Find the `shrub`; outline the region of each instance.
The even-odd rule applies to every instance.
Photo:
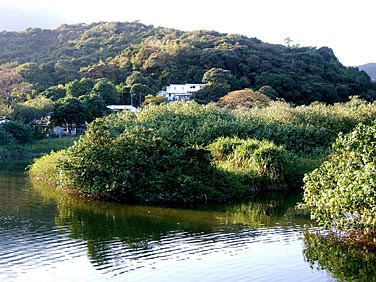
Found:
[[[271,99],[265,95],[261,93],[256,91],[256,92],[250,89],[239,90],[233,91],[224,96],[219,99],[217,104],[221,107],[225,107],[227,108],[234,109],[242,107],[250,108],[259,107],[264,107],[268,106],[271,101]]]
[[[71,185],[84,192],[96,197],[128,202],[171,203],[196,203],[223,200],[226,192],[221,187],[220,178],[216,177],[217,171],[211,164],[211,158],[208,151],[201,148],[177,146],[159,135],[158,129],[152,128],[146,124],[128,120],[127,124],[123,123],[122,114],[110,118],[98,119],[91,124],[85,137],[81,138],[74,146],[67,150],[67,158],[63,160],[61,166]],[[123,124],[123,129],[116,128],[119,124]]]
[[[210,143],[220,136],[232,136],[237,134],[236,118],[229,110],[221,109],[213,105],[207,105],[203,106],[193,102],[174,102],[171,103],[148,107],[137,115],[137,120],[143,123],[147,126],[155,129],[159,135],[173,144],[179,146],[183,146],[206,145]]]
[[[365,231],[376,228],[376,122],[371,126],[359,125],[350,133],[346,135],[340,134],[333,147],[333,153],[330,159],[322,164],[320,167],[305,176],[304,181],[304,202],[300,206],[304,208],[309,208],[311,212],[311,217],[326,227],[335,226],[340,229],[346,230],[357,229],[364,229]]]
[[[53,152],[40,158],[34,160],[33,164],[29,166],[28,174],[33,181],[40,182],[55,187],[61,185],[63,180],[63,175],[61,170],[58,166],[58,163],[62,161],[66,155],[66,151],[62,150],[58,152]]]
[[[364,101],[356,97],[352,97],[350,101],[346,103],[339,103],[332,105],[328,105],[316,102],[308,106],[302,106],[294,107],[282,101],[272,102],[269,107],[249,110],[239,109],[233,112],[237,119],[238,129],[238,137],[245,138],[266,139],[284,147],[288,150],[303,156],[309,155],[314,156],[326,154],[327,150],[336,139],[340,132],[349,133],[358,123],[371,124],[376,118],[376,109],[375,104]]]

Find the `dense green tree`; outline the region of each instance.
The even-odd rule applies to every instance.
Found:
[[[199,103],[201,103],[205,104],[211,102],[215,102],[219,100],[222,97],[228,94],[230,88],[222,85],[212,84],[208,84],[203,87],[203,88],[196,92],[192,95],[192,98]]]
[[[79,77],[78,70],[78,69],[71,61],[67,60],[58,60],[55,65],[54,68],[56,75],[57,79],[56,84],[64,84],[78,78]]]
[[[130,89],[130,94],[132,98],[132,105],[142,106],[141,105],[143,100],[146,96],[152,92],[152,91],[147,85],[138,83],[136,83],[132,85]]]
[[[35,120],[41,119],[49,115],[53,108],[53,101],[43,96],[37,96],[36,98],[23,102],[24,103],[19,103],[15,105],[13,110],[11,116],[14,120],[17,120],[24,123],[29,123]]]
[[[212,101],[215,102],[219,100],[220,98],[224,96],[233,89],[236,89],[235,83],[236,79],[231,73],[230,71],[219,68],[212,68],[203,74],[202,82],[206,85],[193,95],[193,99],[201,103],[207,103]]]
[[[137,83],[138,84],[142,84],[147,85],[148,83],[148,79],[139,71],[133,71],[126,79],[126,84],[131,87],[133,85]]]
[[[91,94],[96,94],[100,96],[105,102],[107,105],[116,104],[118,103],[120,98],[116,88],[108,79],[103,78],[96,80],[96,81],[92,89]]]
[[[87,109],[85,105],[77,98],[73,97],[67,97],[58,100],[55,102],[53,110],[51,116],[51,120],[54,125],[65,126],[68,128],[69,132],[74,125],[79,126],[85,123],[87,118]]]
[[[376,176],[375,172],[376,168],[376,122],[369,126],[360,124],[350,133],[346,135],[340,134],[333,146],[333,152],[329,160],[323,163],[319,168],[308,174],[304,179],[304,202],[301,206],[310,210],[312,219],[314,219],[320,224],[328,228],[334,227],[346,231],[359,231],[360,235],[370,232],[374,235],[376,224]]]
[[[89,78],[83,78],[80,80],[77,79],[67,83],[65,86],[66,91],[66,95],[74,97],[79,97],[83,95],[88,95],[92,90],[95,84],[93,80]]]
[[[39,67],[37,63],[25,63],[15,68],[15,71],[21,75],[24,78],[30,82],[33,83],[35,82],[35,78],[38,74],[40,71]]]
[[[131,103],[130,86],[129,86],[125,83],[123,82],[117,85],[116,86],[117,91],[119,95],[119,104],[123,104],[130,105]]]
[[[219,85],[228,86],[230,89],[231,82],[234,78],[230,71],[224,69],[218,68],[211,68],[203,75],[202,82],[205,84]]]
[[[3,124],[0,128],[0,144],[3,145],[7,145],[24,144],[32,141],[33,139],[33,132],[31,126],[23,124],[23,123],[16,121],[10,121]]]
[[[83,95],[78,98],[81,103],[85,106],[86,112],[86,120],[88,123],[92,121],[98,117],[101,117],[106,115],[112,112],[109,108],[107,108],[106,104],[102,97],[97,94],[92,94],[88,95]]]
[[[53,86],[48,88],[40,94],[40,95],[50,99],[53,101],[56,101],[66,96],[66,89],[61,85],[57,86]]]

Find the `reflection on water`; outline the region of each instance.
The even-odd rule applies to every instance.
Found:
[[[376,250],[374,246],[369,246],[354,244],[345,244],[345,243],[335,239],[322,236],[313,232],[304,232],[305,245],[304,254],[306,259],[310,264],[312,268],[329,271],[332,275],[340,281],[359,281],[363,282],[376,281]]]
[[[24,169],[26,163],[4,162],[0,164],[0,233],[2,245],[0,252],[0,281],[207,281],[335,281],[331,276],[332,268],[310,268],[315,258],[309,258],[309,240],[303,236],[303,226],[311,223],[307,216],[297,213],[294,207],[300,196],[276,194],[233,205],[193,210],[140,206],[129,206],[113,203],[90,201],[74,198],[45,187],[32,186],[25,180]]]

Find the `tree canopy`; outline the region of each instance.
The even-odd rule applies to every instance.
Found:
[[[122,96],[122,101],[129,101],[131,87],[136,84],[149,88],[151,93],[137,93],[138,99],[148,94],[154,94],[163,87],[172,83],[197,83],[204,81],[209,84],[197,99],[205,102],[214,101],[225,95],[230,91],[248,88],[255,90],[265,86],[273,87],[279,97],[295,104],[308,104],[314,101],[333,102],[347,101],[349,96],[358,95],[371,100],[375,99],[375,86],[365,72],[353,67],[349,68],[342,65],[329,47],[305,47],[264,43],[258,39],[235,34],[228,34],[202,30],[186,32],[168,28],[151,26],[136,22],[103,22],[90,24],[63,25],[54,30],[30,29],[23,32],[0,32],[0,66],[6,66],[20,74],[24,79],[32,85],[35,91],[42,92],[51,87],[68,84],[81,78],[98,79],[106,79],[114,85],[124,84]]]

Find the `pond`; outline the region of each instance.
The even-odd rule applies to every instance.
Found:
[[[24,172],[27,162],[6,160],[0,162],[0,281],[278,281],[374,281],[376,262],[374,251],[347,247],[338,242],[323,240],[307,231],[304,226],[313,226],[308,216],[299,213],[293,208],[301,196],[276,194],[257,198],[247,202],[224,206],[199,209],[179,209],[128,205],[79,199],[60,194],[48,188],[33,186],[27,181]]]

